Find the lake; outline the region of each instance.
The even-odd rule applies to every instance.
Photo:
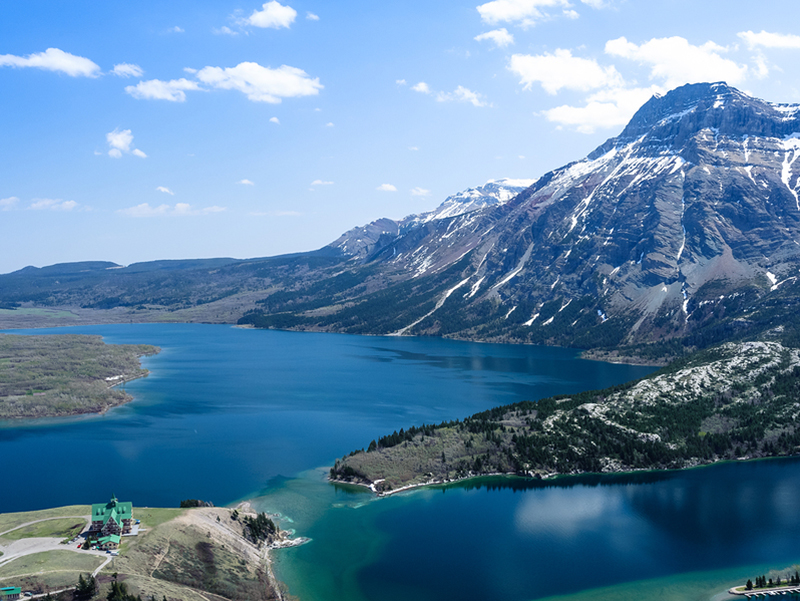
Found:
[[[15,511],[102,500],[113,494],[142,506],[176,506],[182,498],[200,498],[220,505],[254,497],[257,508],[285,515],[282,525],[312,539],[308,545],[275,553],[277,574],[303,601],[345,599],[532,599],[573,593],[586,598],[664,598],[664,591],[677,591],[674,598],[705,598],[724,583],[797,561],[800,535],[800,462],[789,460],[730,464],[678,473],[560,479],[556,484],[497,477],[377,499],[362,491],[325,482],[326,469],[334,459],[396,429],[459,418],[497,405],[612,385],[648,374],[651,368],[584,361],[567,349],[469,343],[430,338],[367,337],[238,329],[221,325],[143,324],[18,331],[9,333],[100,333],[108,343],[148,343],[163,347],[160,355],[142,360],[152,375],[126,385],[135,401],[99,416],[0,424],[0,466],[4,482],[15,482],[18,493],[0,498],[0,511]]]

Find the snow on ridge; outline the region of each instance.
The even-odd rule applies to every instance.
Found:
[[[403,220],[407,223],[427,223],[432,221],[454,217],[466,213],[482,209],[489,206],[498,206],[506,203],[537,181],[536,179],[518,179],[505,178],[494,180],[490,180],[482,186],[465,190],[449,196],[435,210],[410,216]]]
[[[663,118],[659,120],[658,125],[664,125],[669,122],[680,119],[685,116],[695,111],[697,107],[697,103],[689,108],[679,112],[670,114]]]
[[[518,187],[527,188],[534,184],[539,179],[525,179],[503,178],[504,179],[489,180],[486,185],[493,184],[509,187]]]
[[[768,103],[770,107],[778,112],[783,114],[782,119],[784,121],[792,119],[797,116],[797,113],[800,112],[800,104],[774,103]]]

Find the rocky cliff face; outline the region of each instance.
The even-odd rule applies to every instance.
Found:
[[[493,332],[513,331],[513,338],[557,341],[567,330],[571,339],[615,319],[625,330],[621,341],[633,342],[687,333],[710,309],[697,310],[753,288],[764,292],[797,274],[800,263],[800,201],[798,197],[800,142],[800,106],[774,104],[750,97],[721,83],[688,85],[646,102],[619,136],[609,140],[586,158],[547,174],[510,201],[434,222],[419,219],[382,245],[375,246],[367,258],[414,279],[441,273],[463,258],[469,258],[450,294],[462,302],[447,302],[415,326],[414,332],[475,334],[485,329],[486,303],[492,304]],[[450,308],[461,313],[459,319],[436,320]],[[443,321],[455,322],[451,330],[443,326]]]

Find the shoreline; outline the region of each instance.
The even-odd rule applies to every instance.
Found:
[[[32,421],[46,419],[57,419],[84,416],[100,416],[104,415],[110,410],[127,404],[135,400],[134,396],[124,392],[126,398],[120,402],[107,404],[98,411],[91,410],[83,411],[77,409],[66,413],[58,413],[54,414],[50,413],[42,415],[26,415],[0,416],[0,423],[4,421],[15,422],[26,421],[24,420]],[[149,376],[149,370],[145,370],[145,373],[138,374],[134,376],[126,377],[118,382],[107,385],[107,391],[126,383]]]
[[[278,579],[273,570],[273,559],[270,552],[277,550],[291,548],[303,545],[311,541],[311,539],[301,536],[292,538],[292,532],[278,528],[278,539],[268,544],[265,544],[261,553],[261,557],[264,567],[264,571],[269,586],[279,601],[285,601],[285,594],[288,589],[284,582]],[[227,506],[227,507],[245,512],[258,513],[253,507],[251,503],[251,499],[246,499]],[[283,516],[279,514],[265,512],[268,517],[273,520],[280,520]]]
[[[66,328],[93,325],[146,325],[164,323],[195,325],[226,325],[235,329],[252,330],[267,330],[303,333],[321,333],[373,337],[428,338],[485,344],[520,346],[537,346],[547,348],[561,348],[575,351],[580,359],[616,364],[623,364],[650,367],[663,367],[677,357],[673,357],[666,361],[649,361],[637,356],[628,356],[624,355],[606,358],[591,356],[595,349],[582,349],[558,345],[517,341],[497,341],[445,335],[441,336],[406,334],[394,336],[390,333],[356,333],[326,329],[312,329],[259,327],[252,324],[239,324],[237,320],[214,322],[186,320],[185,319],[161,321],[157,318],[171,312],[164,310],[157,310],[129,315],[121,313],[108,315],[93,315],[101,319],[91,319],[92,312],[105,310],[91,309],[83,309],[66,305],[53,307],[31,307],[35,309],[70,312],[79,319],[79,323],[48,323],[48,318],[37,319],[33,318],[34,324],[16,325],[3,325],[0,319],[0,330]],[[142,318],[134,320],[126,319],[131,317]],[[113,309],[104,311],[113,312]]]
[[[719,465],[749,462],[800,458],[800,454],[762,457],[749,457],[732,460],[728,459],[670,469],[647,469],[625,470],[610,472],[587,472],[563,474],[558,472],[543,474],[525,475],[514,472],[494,472],[482,474],[477,474],[451,479],[435,479],[420,483],[409,484],[387,491],[377,491],[374,486],[385,479],[378,479],[369,483],[362,481],[350,481],[328,477],[327,480],[330,484],[355,486],[373,493],[376,498],[390,497],[394,494],[427,487],[440,486],[444,487],[482,478],[502,477],[532,482],[552,483],[561,479],[590,477],[603,478],[610,478],[649,474],[667,474],[707,468]]]
[[[785,586],[781,585],[781,587],[763,588],[747,590],[742,586],[733,587],[727,590],[729,594],[739,596],[754,597],[758,597],[770,595],[773,593],[781,595],[788,593],[800,593],[800,586],[796,585],[791,585]]]

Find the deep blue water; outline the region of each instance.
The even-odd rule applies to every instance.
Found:
[[[540,347],[477,344],[434,339],[351,336],[237,329],[228,326],[173,324],[99,326],[17,331],[13,333],[100,333],[108,343],[147,343],[161,346],[162,354],[142,361],[152,374],[126,386],[137,400],[103,415],[58,421],[14,422],[0,426],[0,455],[4,480],[22,483],[17,496],[0,495],[0,511],[15,511],[82,502],[115,494],[149,506],[175,506],[183,498],[199,498],[223,505],[262,490],[277,476],[290,477],[310,468],[331,464],[335,458],[367,445],[371,439],[411,425],[460,418],[497,405],[610,385],[647,374],[647,368],[578,360],[575,351]]]
[[[136,400],[99,417],[0,424],[0,469],[4,482],[15,482],[17,494],[0,496],[0,512],[98,501],[114,494],[137,505],[175,506],[181,499],[195,497],[223,504],[254,496],[257,508],[284,514],[282,525],[312,539],[310,544],[274,553],[277,574],[302,601],[537,599],[559,594],[575,601],[708,600],[729,585],[800,560],[800,459],[725,464],[685,472],[568,478],[545,483],[505,478],[482,479],[443,488],[429,488],[378,500],[361,490],[327,484],[323,465],[376,437],[409,425],[459,418],[501,404],[610,385],[647,374],[647,368],[582,361],[566,349],[462,343],[438,339],[366,337],[244,330],[221,326],[183,325],[118,325],[49,330],[101,334],[111,343],[152,343],[164,348],[160,355],[144,360],[152,375],[127,385]]]

